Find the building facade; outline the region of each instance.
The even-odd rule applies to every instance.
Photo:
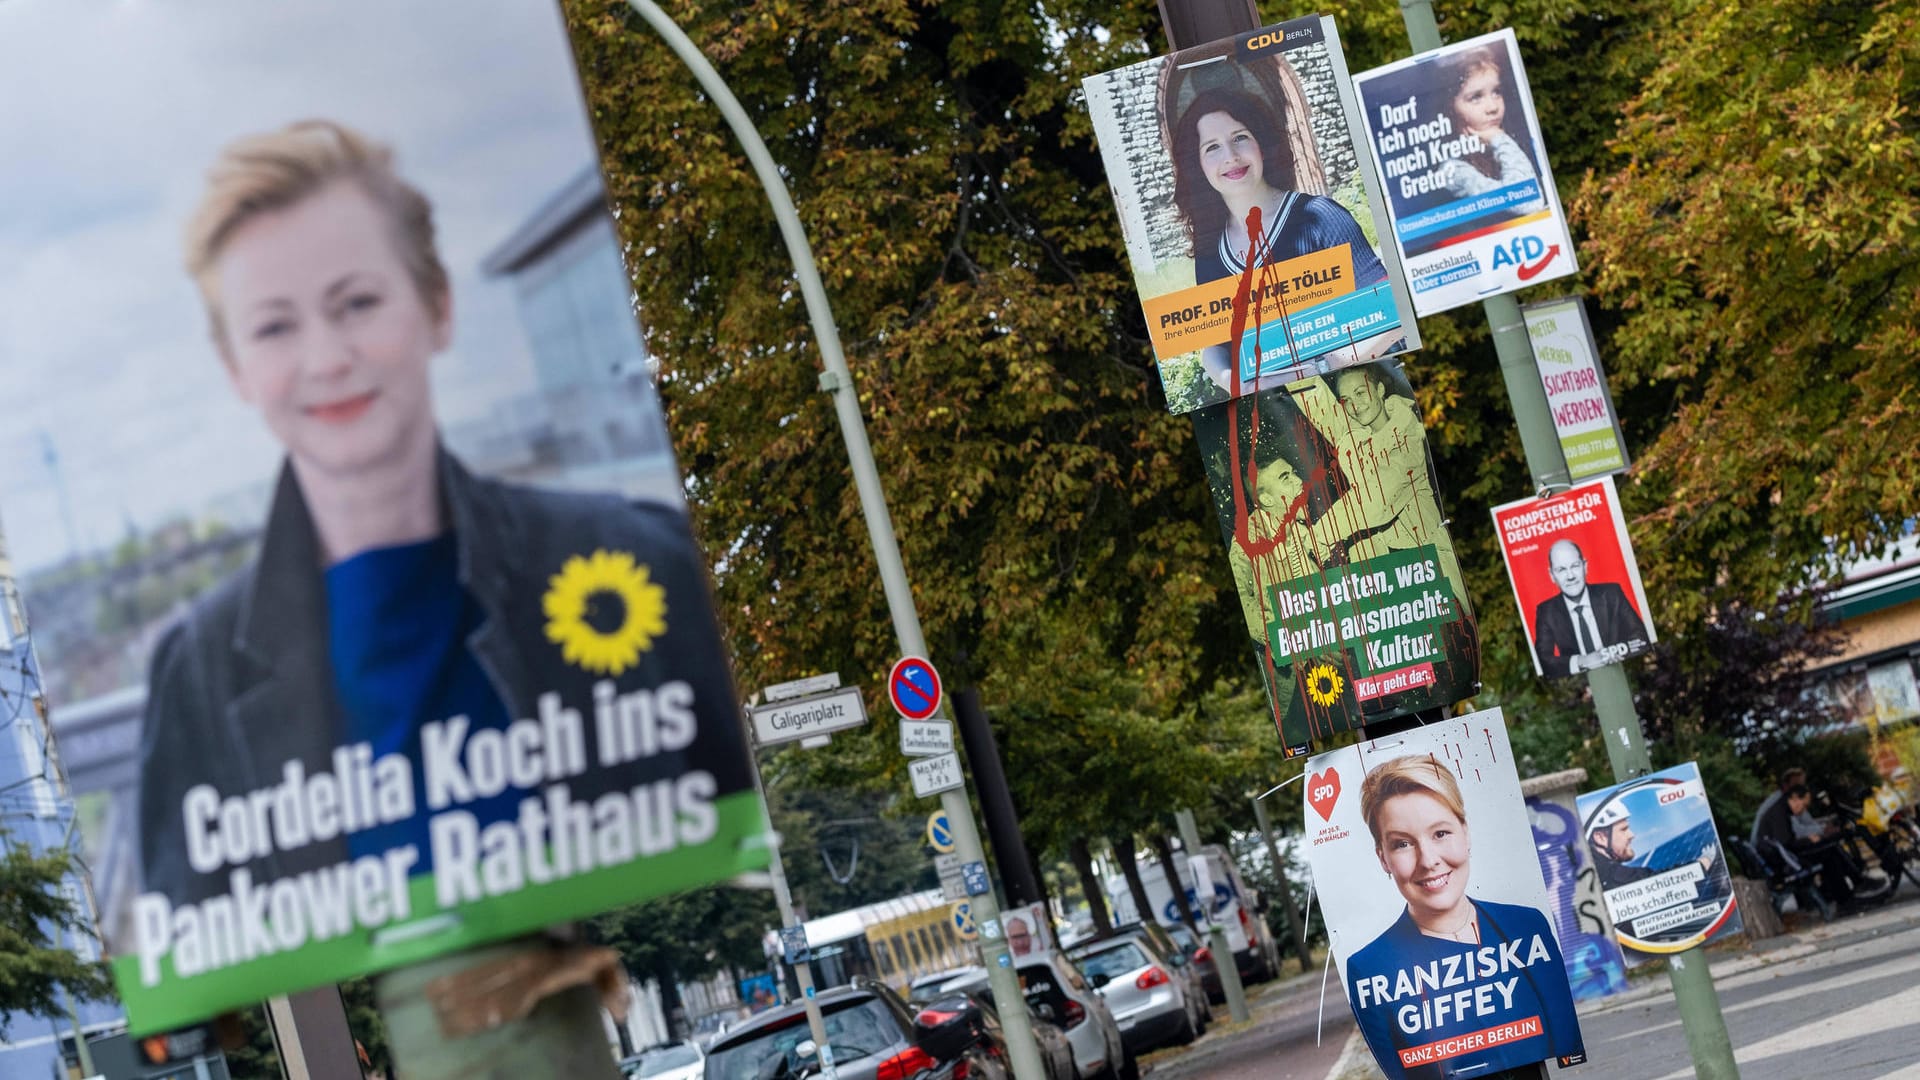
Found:
[[[79,851],[78,832],[82,823],[69,789],[60,755],[51,733],[46,694],[11,562],[6,554],[4,534],[0,532],[0,842],[11,848],[22,845],[38,854],[69,846]],[[70,1051],[75,1023],[92,1038],[124,1029],[124,1015],[116,1003],[71,1000],[71,1017],[46,1018],[20,1014],[0,1015],[0,1077],[66,1077],[63,1043]],[[93,895],[83,862],[78,862],[61,887],[93,925]],[[56,938],[85,960],[100,959],[98,932],[74,939]]]

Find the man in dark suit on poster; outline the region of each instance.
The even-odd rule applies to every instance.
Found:
[[[1557,540],[1549,550],[1549,570],[1560,592],[1537,605],[1534,621],[1534,646],[1541,670],[1547,677],[1562,677],[1612,663],[1643,650],[1652,638],[1624,589],[1618,583],[1587,583],[1587,563],[1580,547],[1571,540]]]

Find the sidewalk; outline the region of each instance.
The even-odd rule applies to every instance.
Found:
[[[1143,1059],[1143,1073],[1159,1080],[1207,1077],[1211,1080],[1238,1080],[1241,1076],[1266,1080],[1320,1080],[1344,1048],[1348,1034],[1355,1029],[1336,977],[1326,972],[1324,953],[1316,955],[1313,970],[1299,973],[1296,959],[1288,957],[1283,969],[1291,973],[1261,986],[1248,988],[1249,1023],[1231,1024],[1225,1004],[1216,1005],[1213,1029],[1191,1047],[1158,1051]],[[1324,1017],[1321,1013],[1320,986],[1323,976],[1327,979]]]

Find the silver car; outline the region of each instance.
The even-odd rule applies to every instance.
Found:
[[[1133,1054],[1127,1049],[1119,1026],[1104,998],[1094,989],[1074,963],[1058,952],[1020,959],[1016,967],[1025,994],[1036,1009],[1045,1006],[1064,1030],[1072,1049],[1078,1080],[1138,1080],[1139,1070]]]
[[[1088,979],[1101,993],[1119,1025],[1127,1051],[1136,1055],[1169,1042],[1184,1044],[1192,1042],[1204,1028],[1204,995],[1194,991],[1183,972],[1142,937],[1123,936],[1084,941],[1068,952]]]

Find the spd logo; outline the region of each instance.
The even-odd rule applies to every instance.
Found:
[[[1322,773],[1308,775],[1307,802],[1324,821],[1328,821],[1341,789],[1339,774],[1335,768],[1330,767]]]
[[[1549,245],[1538,236],[1526,234],[1494,247],[1490,268],[1496,271],[1507,266],[1513,266],[1518,280],[1527,281],[1538,275],[1561,251],[1559,244]]]

